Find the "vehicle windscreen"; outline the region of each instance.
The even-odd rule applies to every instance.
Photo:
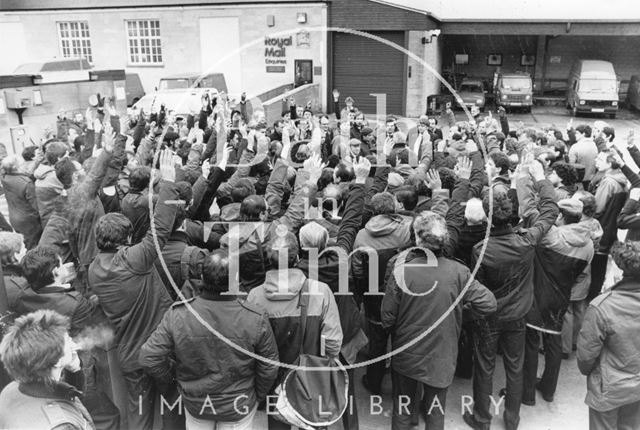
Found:
[[[502,81],[502,87],[507,90],[526,90],[531,89],[531,79],[524,77],[505,77]]]
[[[617,92],[617,83],[615,80],[605,79],[580,79],[578,90],[586,92],[602,92],[613,93]]]
[[[161,79],[159,87],[160,90],[177,89],[185,89],[190,87],[188,79]]]
[[[461,92],[481,93],[483,92],[481,86],[477,84],[462,84],[459,90]]]

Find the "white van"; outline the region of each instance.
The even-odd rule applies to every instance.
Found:
[[[578,60],[574,64],[570,73],[567,88],[567,108],[572,110],[573,116],[583,113],[599,113],[607,115],[611,118],[615,118],[618,110],[619,99],[618,96],[618,81],[612,64],[608,61],[590,60]]]

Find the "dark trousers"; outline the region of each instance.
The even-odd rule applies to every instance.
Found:
[[[348,403],[347,408],[342,417],[342,421],[344,430],[359,430],[359,423],[355,390],[355,369],[352,368],[347,370],[349,380],[348,393]],[[343,365],[349,365],[341,354],[340,359]]]
[[[506,376],[506,391],[504,419],[507,430],[516,430],[519,423],[519,414],[522,396],[524,354],[525,344],[525,323],[524,318],[506,322],[499,322],[492,318],[478,320],[473,323],[474,361],[473,387],[474,407],[474,417],[479,424],[488,429],[491,421],[494,408],[490,398],[493,394],[493,376],[498,346],[503,350],[503,360]],[[494,397],[494,403],[498,403],[499,399]]]
[[[385,354],[387,350],[388,336],[388,332],[383,329],[380,323],[373,322],[368,319],[368,336],[369,346],[368,351],[370,360],[381,356]],[[386,365],[385,360],[381,360],[373,364],[367,366],[366,373],[367,381],[370,389],[376,394],[380,393]]]
[[[636,430],[640,429],[640,401],[619,407],[610,411],[603,412],[599,412],[591,408],[589,410],[589,430]]]
[[[591,282],[587,299],[587,303],[600,294],[605,278],[606,274],[608,259],[608,254],[604,254],[596,253],[592,259],[591,268]]]
[[[412,416],[415,409],[421,410],[420,404],[424,405],[425,415],[425,430],[440,430],[444,429],[444,413],[446,406],[446,398],[448,387],[442,388],[433,387],[406,376],[400,374],[392,370],[392,397],[393,403],[392,430],[399,430],[410,429],[413,427]],[[422,398],[416,395],[419,386],[422,386]]]
[[[544,345],[545,357],[545,368],[540,383],[540,387],[543,395],[552,397],[555,393],[556,389],[561,365],[562,354],[561,336],[551,334],[543,333],[542,337]],[[536,398],[536,389],[538,362],[538,353],[540,342],[540,332],[527,327],[526,332],[526,340],[525,355],[523,377],[523,392],[522,397],[523,401],[533,402]]]
[[[127,423],[129,429],[148,430],[153,430],[153,424],[155,401],[157,393],[153,379],[142,370],[138,370],[133,372],[123,372],[127,393]]]
[[[173,404],[178,394],[175,386],[163,386],[161,390],[157,386],[153,378],[141,370],[131,372],[122,373],[124,378],[127,391],[127,412],[128,428],[134,430],[153,430],[155,408],[160,392],[169,404]],[[181,430],[185,428],[185,420],[184,415],[178,415],[178,407],[171,411],[165,409],[161,417],[163,430]]]

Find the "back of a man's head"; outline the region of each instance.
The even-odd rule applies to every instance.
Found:
[[[139,166],[132,170],[129,176],[129,182],[131,191],[139,192],[143,190],[149,186],[151,175],[151,171],[149,167],[145,166]]]
[[[39,245],[26,253],[21,262],[21,267],[24,275],[32,289],[36,291],[54,282],[54,271],[60,264],[58,247],[50,245]]]
[[[19,317],[9,329],[0,344],[0,359],[10,376],[19,383],[42,383],[46,384],[52,382],[51,371],[64,355],[65,339],[69,329],[69,319],[53,310],[41,310]]]
[[[616,265],[622,270],[625,277],[629,277],[637,279],[640,278],[640,241],[627,241],[625,242],[616,242],[611,249],[611,254]]]
[[[320,253],[326,246],[329,239],[329,234],[326,228],[315,222],[311,222],[301,227],[299,234],[301,248],[306,248],[317,249]]]
[[[252,195],[247,197],[242,201],[240,209],[240,215],[241,221],[250,222],[256,222],[261,220],[260,216],[267,210],[264,198],[258,195]]]
[[[493,225],[497,227],[501,226],[505,226],[510,223],[513,212],[513,203],[505,191],[493,189],[493,211],[491,221]],[[489,216],[489,200],[490,196],[488,193],[483,199],[483,207],[486,215]]]
[[[382,192],[374,195],[371,200],[372,216],[380,215],[391,214],[395,213],[396,209],[396,202],[395,198],[391,193],[387,192]]]
[[[232,189],[230,193],[233,203],[240,203],[248,196],[256,194],[255,187],[249,179],[245,178],[241,178],[238,182]]]
[[[298,260],[298,256],[299,248],[297,239],[295,235],[287,230],[282,224],[276,229],[276,233],[267,245],[267,257],[270,264],[273,269],[285,269],[294,267]]]
[[[442,216],[430,211],[425,211],[416,216],[413,222],[413,229],[415,236],[417,246],[425,248],[435,252],[441,251],[442,249],[449,239],[449,235],[445,220]]]
[[[582,134],[587,138],[590,138],[592,134],[592,130],[590,126],[585,124],[581,124],[576,127],[576,131],[580,132]]]
[[[227,249],[217,249],[206,257],[203,263],[202,275],[204,283],[203,289],[214,293],[218,293],[228,291],[229,287],[229,264],[230,256]]]
[[[103,251],[115,250],[120,246],[127,244],[133,232],[133,228],[129,219],[121,213],[109,213],[102,216],[98,221],[95,228],[95,233],[97,245],[98,248]]]
[[[53,141],[47,145],[45,152],[45,160],[49,165],[54,166],[58,161],[61,158],[67,153],[68,147],[64,143],[57,141]]]
[[[75,165],[73,161],[69,158],[63,158],[56,162],[54,167],[56,176],[65,189],[69,189],[73,184],[73,177],[77,170]]]
[[[403,185],[398,188],[394,191],[394,195],[398,202],[402,204],[404,209],[410,211],[414,210],[418,203],[418,194],[414,186],[410,185]]]

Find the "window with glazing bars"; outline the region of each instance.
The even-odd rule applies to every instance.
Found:
[[[162,52],[159,20],[127,20],[126,25],[128,48],[128,56],[130,64],[162,64]]]
[[[92,53],[89,29],[88,23],[84,21],[71,21],[69,22],[58,22],[59,42],[61,55],[66,58],[84,58],[92,64]]]

